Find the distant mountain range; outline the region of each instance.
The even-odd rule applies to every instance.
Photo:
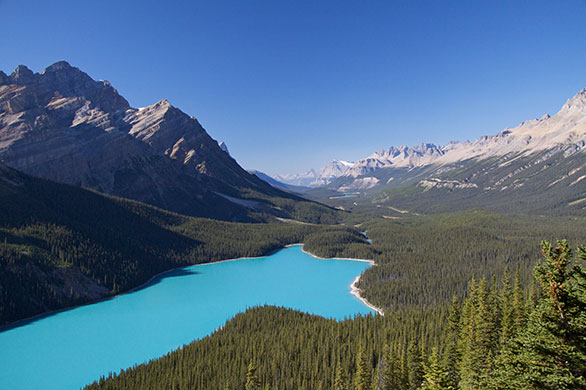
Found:
[[[586,87],[566,102],[558,113],[552,117],[545,115],[541,118],[527,121],[514,128],[508,128],[493,136],[485,136],[471,142],[452,142],[443,146],[438,146],[431,143],[424,143],[418,146],[408,147],[404,145],[380,150],[363,159],[353,162],[335,160],[317,171],[311,170],[303,174],[287,174],[276,176],[277,179],[290,184],[300,184],[314,187],[327,185],[339,177],[350,177],[357,178],[381,169],[390,168],[418,168],[433,165],[443,166],[472,159],[479,160],[519,153],[525,156],[558,148],[568,148],[567,154],[583,150],[586,140]],[[379,182],[362,178],[338,188],[343,191],[348,190],[363,190],[376,186]]]
[[[355,163],[341,160],[335,160],[317,171],[313,169],[301,174],[281,174],[274,177],[277,180],[284,183],[302,186],[315,187],[323,186],[328,184],[335,179],[346,174],[347,171],[353,167]]]
[[[527,121],[514,128],[508,128],[495,135],[481,137],[471,142],[452,142],[443,146],[426,143],[413,147],[402,146],[383,149],[355,162],[335,161],[318,171],[299,176],[283,175],[278,178],[285,182],[304,182],[318,188],[305,193],[306,196],[324,201],[328,199],[341,199],[339,193],[362,197],[362,211],[366,200],[383,212],[402,208],[420,213],[457,211],[472,208],[486,208],[498,211],[538,213],[586,214],[586,88],[565,103],[557,114]],[[328,203],[337,207],[341,200]]]
[[[291,192],[302,193],[307,191],[311,189],[310,187],[306,186],[287,184],[277,180],[267,174],[257,170],[249,170],[248,172],[256,176],[267,183],[276,188]]]
[[[39,73],[34,73],[25,66],[19,65],[10,76],[0,71],[0,162],[31,175],[144,202],[169,210],[189,215],[244,221],[258,219],[258,214],[270,214],[284,218],[302,217],[297,208],[320,208],[327,213],[328,209],[319,205],[301,205],[305,200],[271,186],[243,169],[230,155],[225,144],[220,144],[211,138],[195,118],[174,107],[165,99],[147,107],[135,109],[106,81],[96,81],[78,69],[61,60]]]

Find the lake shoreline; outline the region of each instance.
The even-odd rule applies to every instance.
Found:
[[[364,305],[377,312],[379,315],[384,316],[384,313],[382,309],[375,306],[369,302],[360,294],[361,290],[357,286],[360,279],[361,275],[358,275],[350,285],[350,294],[352,295],[362,302]],[[307,251],[302,247],[302,252],[306,254],[310,255],[315,258],[323,260],[334,260],[357,261],[366,262],[374,266],[377,264],[372,260],[361,259],[349,258],[325,258],[317,256]],[[302,244],[294,244],[288,246],[300,245],[304,246]]]
[[[158,273],[152,276],[145,282],[131,289],[112,296],[108,295],[101,298],[84,303],[41,313],[36,315],[15,321],[0,327],[0,333],[15,328],[25,325],[39,319],[66,311],[82,307],[100,303],[128,294],[135,292],[146,287],[156,279],[166,274],[182,269],[195,266],[199,266],[246,259],[258,259],[267,257],[287,247],[294,245],[303,245],[301,244],[292,244],[281,248],[270,251],[265,255],[254,257],[241,257],[195,264],[178,266]]]
[[[269,251],[267,254],[255,257],[241,257],[221,260],[189,265],[178,266],[154,275],[145,282],[131,289],[113,296],[106,296],[102,298],[85,303],[45,312],[10,323],[0,327],[0,333],[6,331],[25,325],[39,319],[66,311],[107,301],[128,294],[135,292],[146,287],[156,279],[161,277],[168,273],[189,267],[202,266],[246,259],[260,259],[268,257],[283,249],[295,246],[301,246],[301,251],[317,259],[324,260],[334,260],[357,261],[367,262],[372,265],[375,265],[374,261],[362,259],[342,258],[323,258],[315,255],[303,249],[303,243],[287,244],[284,247]],[[360,296],[359,290],[355,285],[361,276],[359,274],[350,287],[351,289],[350,294],[354,296],[358,299],[366,306],[382,315],[382,310],[369,303],[367,300]]]

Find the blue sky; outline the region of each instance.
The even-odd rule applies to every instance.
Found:
[[[164,98],[184,111],[197,117],[214,139],[226,141],[233,155],[245,168],[262,170],[270,174],[301,171],[322,166],[332,159],[355,160],[387,146],[472,139],[557,110],[570,97],[586,86],[586,42],[584,31],[586,0],[535,1],[296,1],[92,1],[56,1],[0,0],[0,69],[8,73],[21,63],[38,72],[62,58],[97,79],[108,79],[134,107],[146,106]]]

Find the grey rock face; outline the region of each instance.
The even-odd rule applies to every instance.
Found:
[[[10,76],[0,73],[0,161],[11,167],[32,175],[60,182],[84,187],[115,195],[131,198],[175,211],[195,215],[238,219],[240,211],[232,204],[214,193],[219,191],[237,196],[237,187],[273,191],[272,187],[244,171],[206,132],[196,119],[187,115],[164,100],[143,109],[134,109],[107,81],[96,81],[83,72],[61,61],[36,74],[21,64]]]

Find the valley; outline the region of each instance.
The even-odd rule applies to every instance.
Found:
[[[586,253],[580,246],[586,236],[586,126],[586,89],[569,99],[559,112],[471,142],[384,149],[356,162],[338,160],[316,173],[271,177],[259,171],[243,169],[229,153],[226,144],[215,141],[196,119],[163,100],[147,107],[133,108],[108,81],[98,81],[62,60],[35,74],[22,64],[9,75],[0,72],[0,326],[1,366],[9,368],[0,377],[14,389],[52,388],[127,389],[199,388],[272,389],[430,389],[430,383],[443,383],[439,388],[523,388],[506,375],[519,367],[530,373],[540,347],[527,342],[546,337],[538,315],[552,315],[551,294],[544,288],[555,264],[576,264],[556,271],[568,294],[568,316],[578,319],[568,327],[584,322],[575,304],[584,300],[581,265]],[[569,357],[567,371],[543,374],[549,384],[563,376],[569,390],[583,385],[583,345],[577,344],[578,356]],[[325,259],[365,259],[374,263],[315,259],[290,244],[303,244],[303,251]],[[377,313],[349,294],[351,284]],[[42,372],[37,369],[47,361],[55,363]],[[570,342],[580,341],[580,326]]]

